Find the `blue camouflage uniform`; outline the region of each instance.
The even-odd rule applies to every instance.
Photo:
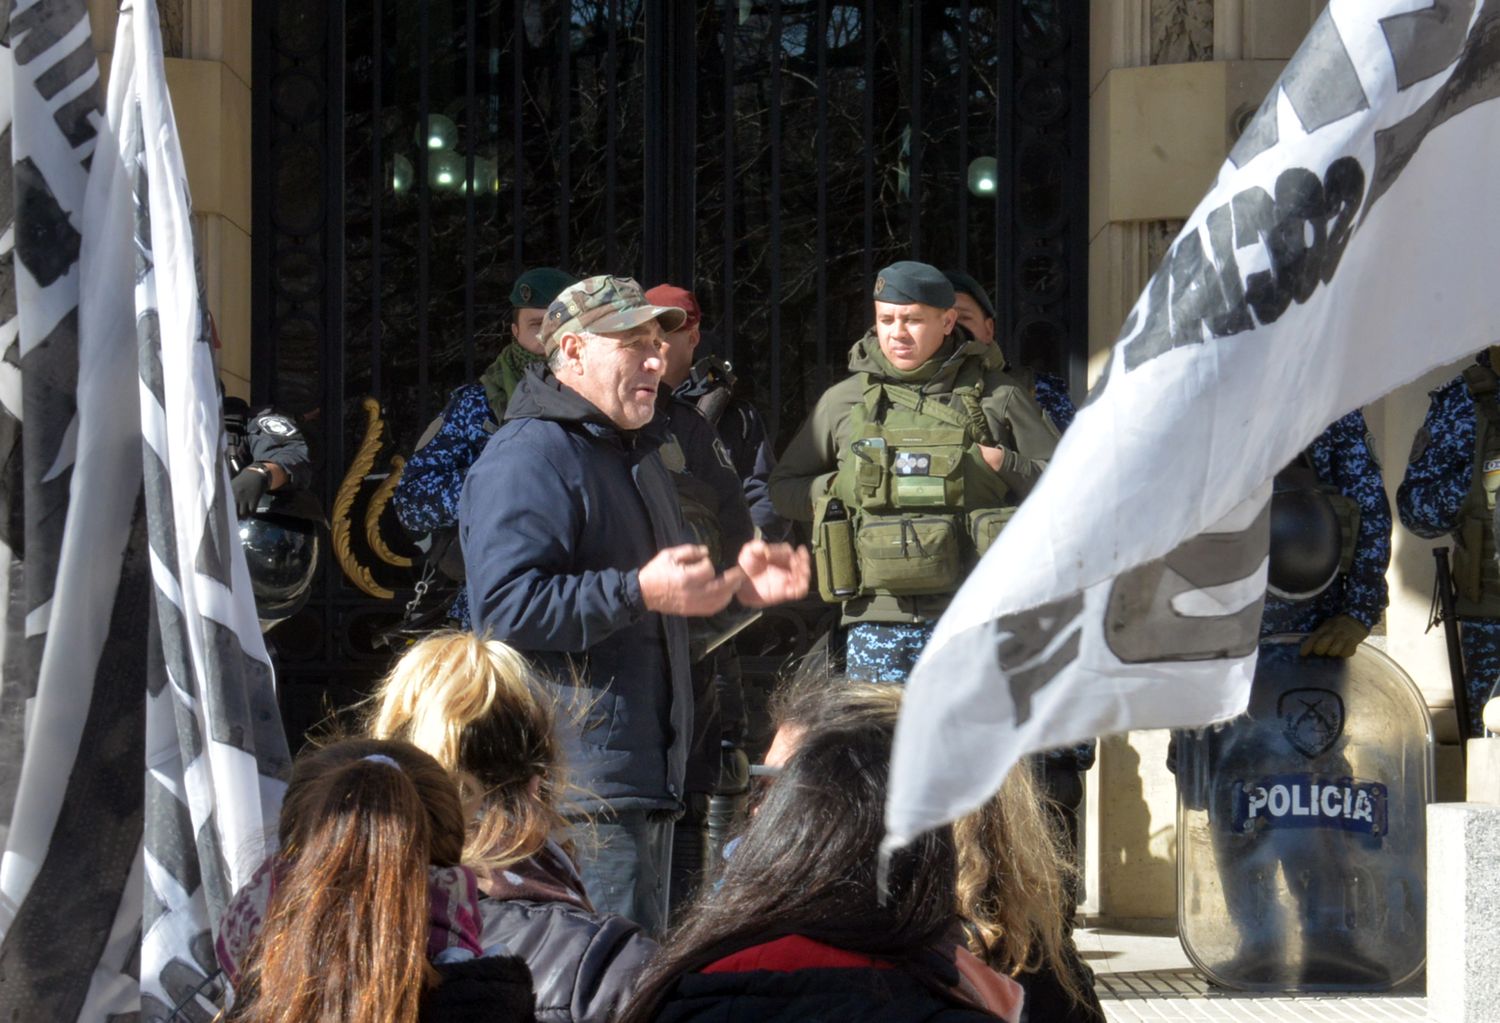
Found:
[[[1359,525],[1352,565],[1321,593],[1309,600],[1292,602],[1267,594],[1260,632],[1262,637],[1280,633],[1310,633],[1329,618],[1345,614],[1371,629],[1380,618],[1389,600],[1385,574],[1390,561],[1392,516],[1379,465],[1369,443],[1368,428],[1360,410],[1355,410],[1330,425],[1305,451],[1320,482],[1333,487],[1359,505]]]
[[[1477,409],[1462,374],[1430,393],[1429,409],[1414,442],[1402,483],[1397,492],[1397,509],[1403,525],[1422,538],[1435,539],[1450,535],[1459,527],[1460,507],[1471,489],[1476,441]],[[1482,710],[1500,684],[1500,619],[1460,616],[1459,623],[1470,713],[1469,735],[1483,736]],[[1492,368],[1488,350],[1477,357],[1477,364]]]
[[[1034,395],[1037,402],[1060,434],[1066,432],[1076,414],[1076,409],[1069,394],[1067,386],[1061,377],[1050,373],[1036,372],[1034,384]]]
[[[455,389],[444,412],[442,426],[429,442],[414,453],[403,470],[402,478],[392,496],[392,505],[401,524],[411,533],[421,535],[457,525],[459,500],[465,478],[498,426],[482,385],[472,384]],[[470,622],[467,587],[461,585],[448,615],[462,628],[468,629]]]

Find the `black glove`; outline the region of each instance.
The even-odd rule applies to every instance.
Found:
[[[232,479],[231,483],[237,515],[241,518],[249,517],[255,511],[260,499],[268,491],[270,483],[269,474],[264,470],[252,466],[242,470]]]

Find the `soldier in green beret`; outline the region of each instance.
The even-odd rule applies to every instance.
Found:
[[[511,339],[477,381],[454,390],[442,414],[428,427],[404,470],[390,501],[403,527],[416,538],[428,540],[426,547],[446,573],[462,580],[462,564],[457,542],[453,542],[459,500],[465,476],[503,420],[507,401],[527,368],[546,359],[540,333],[546,310],[559,293],[578,279],[551,266],[528,269],[515,279],[509,298],[512,308]],[[466,590],[461,586],[448,616],[462,629],[470,625]]]
[[[903,683],[941,613],[970,570],[1031,489],[1054,449],[1058,436],[1026,388],[1005,371],[1001,353],[957,325],[954,287],[942,272],[924,263],[901,261],[881,270],[873,289],[875,325],[850,351],[850,376],[826,391],[773,472],[769,487],[777,511],[789,518],[811,522],[819,588],[825,600],[843,605],[849,676],[871,681]]]

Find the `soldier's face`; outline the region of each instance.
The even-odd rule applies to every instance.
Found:
[[[919,367],[935,354],[954,325],[957,315],[953,309],[942,310],[932,306],[917,304],[900,305],[875,301],[875,329],[882,352],[896,369],[909,370]]]
[[[986,316],[979,304],[972,296],[964,292],[957,292],[955,298],[954,309],[957,315],[957,322],[966,328],[977,340],[987,343],[994,343],[995,322],[993,318]]]
[[[537,309],[521,309],[516,311],[511,327],[512,335],[523,348],[536,355],[545,355],[545,350],[540,338],[540,330],[545,317],[545,311]]]
[[[665,363],[664,382],[667,386],[675,388],[683,383],[689,376],[695,351],[700,339],[699,327],[694,327],[665,333],[662,354]]]
[[[565,334],[559,342],[565,357],[558,378],[591,402],[619,428],[630,430],[642,428],[652,419],[664,368],[662,354],[663,334],[658,323],[654,320],[631,330],[604,334]]]

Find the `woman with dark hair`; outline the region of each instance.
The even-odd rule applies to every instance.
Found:
[[[218,958],[236,992],[228,1023],[503,1023],[534,1020],[530,979],[524,964],[512,956],[487,955],[480,946],[478,896],[475,874],[459,864],[465,829],[460,797],[452,778],[430,757],[406,743],[351,739],[298,759],[280,816],[280,849],[230,902],[217,942]]]
[[[668,941],[623,1019],[630,1022],[706,1020],[940,1020],[955,1023],[1001,1018],[1014,1021],[1020,1002],[1014,983],[987,970],[957,945],[956,857],[949,829],[931,831],[889,858],[882,887],[878,868],[892,731],[881,722],[807,731],[762,800],[727,865],[721,883],[686,914],[688,922]],[[955,963],[956,954],[981,971],[968,977]]]
[[[952,826],[957,850],[957,906],[968,950],[992,969],[1015,979],[1026,993],[1023,1023],[1103,1023],[1104,1015],[1092,986],[1093,976],[1079,956],[1068,924],[1073,904],[1068,890],[1074,878],[1060,827],[1048,807],[1028,765],[1013,768],[999,790],[988,802]],[[778,694],[771,710],[776,734],[766,763],[782,763],[809,733],[861,723],[894,731],[905,689],[899,685],[850,682],[825,676],[805,675]]]

